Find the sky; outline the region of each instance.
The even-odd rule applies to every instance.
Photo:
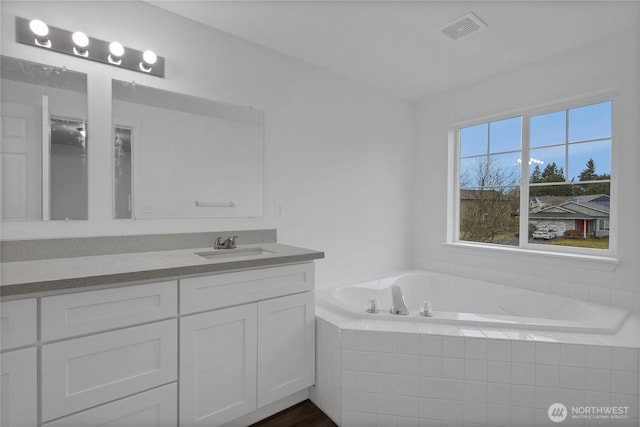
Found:
[[[577,181],[581,171],[585,169],[588,159],[593,159],[596,166],[596,174],[611,174],[611,143],[612,101],[608,101],[530,117],[530,137],[529,176],[537,164],[542,172],[549,163],[554,163],[568,173],[567,180]],[[462,177],[479,159],[486,160],[488,154],[491,164],[499,164],[502,169],[511,172],[517,180],[520,175],[521,144],[523,119],[519,116],[460,129],[460,153],[461,157],[460,172]]]

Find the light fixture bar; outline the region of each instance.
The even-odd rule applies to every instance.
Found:
[[[125,69],[164,78],[164,58],[156,55],[154,64],[150,64],[144,59],[145,52],[124,46],[124,54],[120,57],[120,61],[109,61],[110,52],[109,48],[110,42],[89,37],[85,52],[77,48],[72,38],[73,32],[51,26],[48,26],[48,43],[42,43],[30,27],[31,21],[20,17],[16,17],[16,41],[28,45],[98,62]]]

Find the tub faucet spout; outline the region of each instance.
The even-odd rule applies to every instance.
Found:
[[[397,285],[391,285],[392,299],[392,304],[390,309],[390,313],[398,315],[408,315],[409,311],[405,303],[401,288]]]

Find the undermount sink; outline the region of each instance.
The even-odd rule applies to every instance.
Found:
[[[273,254],[273,252],[267,251],[261,248],[243,248],[239,249],[220,249],[207,252],[200,252],[195,254],[209,260],[215,260],[225,258],[243,258],[250,259],[254,257],[258,257]]]

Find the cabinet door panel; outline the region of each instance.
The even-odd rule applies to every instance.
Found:
[[[102,331],[177,316],[177,281],[171,281],[163,282],[121,287],[54,296],[42,298],[41,304],[42,318],[42,339],[46,341]]]
[[[258,307],[258,408],[315,384],[315,329],[314,300],[313,293],[308,292],[259,302]]]
[[[219,425],[252,411],[256,408],[256,345],[257,341],[256,310],[255,303],[241,306],[180,318],[180,419],[182,427],[201,425],[212,426]]]
[[[35,298],[19,300],[8,301],[0,303],[0,337],[2,350],[28,345],[35,344],[37,339],[36,335],[37,323],[37,307]]]
[[[0,381],[1,385],[0,390],[1,403],[0,412],[0,425],[4,427],[35,427],[37,423],[37,367],[36,348],[23,349],[0,354]]]
[[[176,380],[177,376],[177,320],[165,321],[81,338],[42,346],[42,416],[44,421],[56,418]]]
[[[177,423],[177,385],[173,383],[149,391],[104,405],[48,423],[45,427],[175,427]]]
[[[299,264],[242,271],[181,279],[180,284],[180,310],[181,314],[191,313],[253,302],[265,299],[314,289],[314,263],[308,263]]]

